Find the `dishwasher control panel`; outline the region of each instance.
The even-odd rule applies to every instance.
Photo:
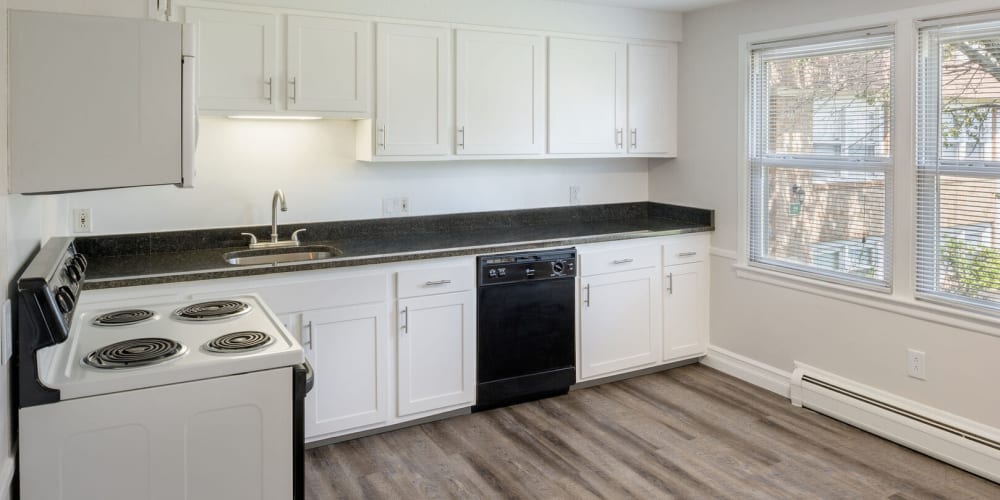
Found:
[[[549,279],[571,278],[576,276],[576,252],[575,248],[535,252],[526,252],[511,254],[484,256],[478,257],[479,283],[482,287],[486,285]]]

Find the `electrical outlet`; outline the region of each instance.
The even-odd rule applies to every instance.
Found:
[[[580,204],[580,186],[569,186],[569,199],[570,205],[576,205]]]
[[[409,203],[407,197],[383,197],[383,216],[390,216],[409,215]]]
[[[77,209],[73,209],[73,218],[72,220],[74,233],[88,233],[92,232],[92,213],[90,208],[79,208]]]
[[[926,380],[926,356],[925,352],[912,349],[908,349],[907,354],[907,368],[909,376],[915,378],[922,380]]]

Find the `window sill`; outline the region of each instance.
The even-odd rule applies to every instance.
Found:
[[[738,278],[771,285],[885,311],[946,326],[957,328],[1000,338],[1000,317],[968,311],[959,308],[940,305],[930,302],[883,292],[873,291],[806,278],[775,271],[753,267],[738,262],[733,267]]]

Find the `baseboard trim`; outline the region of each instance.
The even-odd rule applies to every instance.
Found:
[[[913,449],[995,482],[1000,482],[1000,449],[996,445],[1000,440],[1000,430],[938,409],[873,388],[796,361],[796,368],[791,381],[792,390],[791,399],[792,403],[848,423],[906,447]]]
[[[742,355],[714,346],[709,346],[707,356],[700,360],[702,364],[787,398],[790,398],[790,382],[792,374]]]

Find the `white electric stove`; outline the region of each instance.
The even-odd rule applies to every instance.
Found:
[[[20,497],[24,500],[195,500],[267,500],[302,499],[303,400],[308,389],[309,370],[301,347],[257,294],[247,294],[208,301],[145,303],[132,301],[78,307],[87,260],[75,251],[72,238],[53,238],[42,248],[18,281],[17,372]]]
[[[38,351],[39,378],[44,386],[60,390],[62,400],[190,381],[301,364],[305,361],[302,348],[257,295],[241,295],[213,301],[170,302],[122,308],[123,304],[77,311],[73,319],[68,341]]]

